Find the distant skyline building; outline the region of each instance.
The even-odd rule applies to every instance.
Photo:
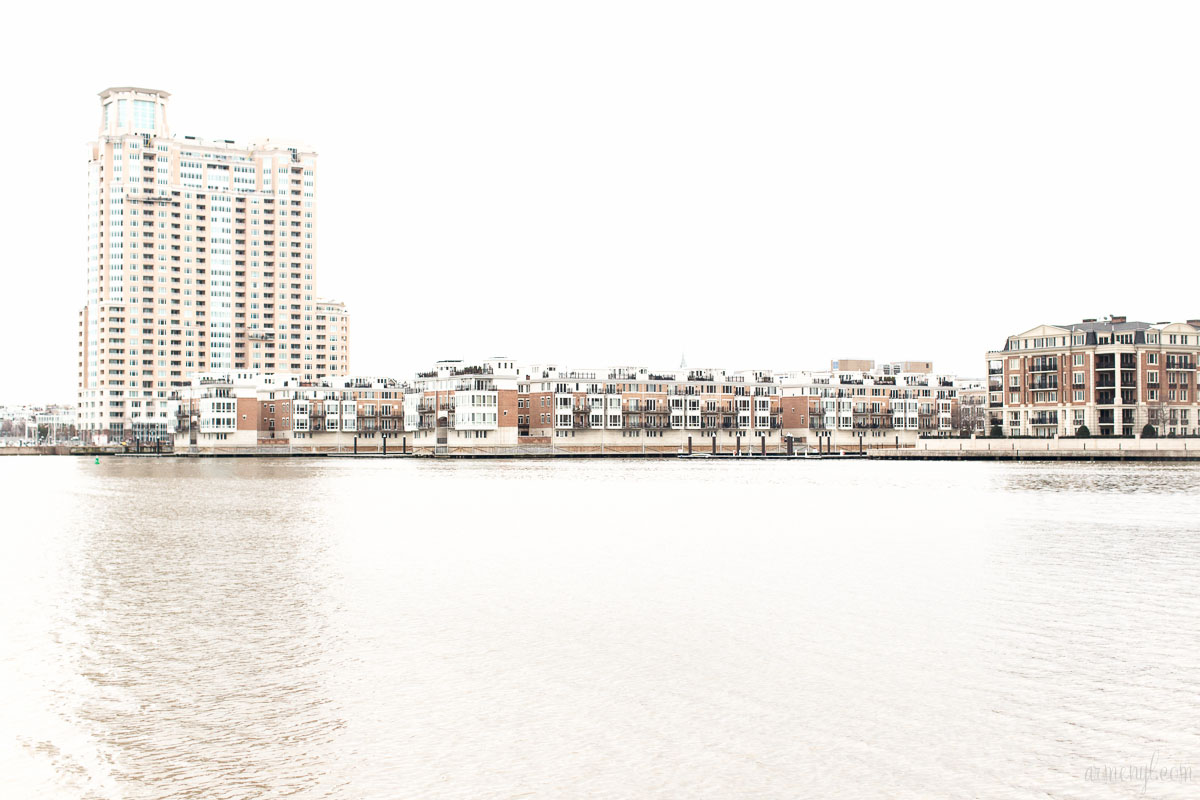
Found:
[[[302,144],[268,139],[247,144],[172,135],[167,122],[168,92],[119,86],[102,91],[99,137],[90,145],[88,183],[87,301],[78,322],[78,409],[80,434],[89,441],[152,440],[168,436],[168,399],[197,373],[236,369],[291,373],[309,381],[348,372],[348,315],[344,305],[316,299],[317,231],[316,152]]]

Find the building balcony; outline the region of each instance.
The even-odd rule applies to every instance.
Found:
[[[494,374],[494,370],[490,367],[469,366],[460,368],[453,369],[449,372],[451,377],[479,375],[490,375]]]

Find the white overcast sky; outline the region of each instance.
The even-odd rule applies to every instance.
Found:
[[[1195,3],[657,3],[627,3],[221,4],[103,7],[86,13],[21,4],[5,13],[2,226],[0,402],[74,400],[77,310],[85,301],[85,144],[96,136],[99,90],[133,84],[172,91],[170,117],[174,133],[243,140],[264,135],[304,140],[319,151],[319,294],[347,301],[352,311],[352,371],[403,377],[437,359],[495,355],[584,366],[622,364],[714,366],[817,369],[837,357],[933,359],[937,368],[979,376],[985,351],[1034,324],[1119,313],[1151,321],[1200,317],[1198,214],[1200,202],[1200,13]]]

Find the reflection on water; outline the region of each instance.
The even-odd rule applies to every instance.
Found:
[[[5,610],[0,678],[13,701],[0,725],[8,796],[117,798],[670,797],[1194,797],[1200,789],[1200,729],[1191,710],[1200,689],[1200,468],[1166,465],[609,461],[104,460],[3,458],[0,477],[14,502],[0,572]],[[1194,768],[1196,780],[1098,780],[1096,769],[1142,763]]]
[[[27,587],[57,590],[38,622],[56,647],[42,654],[59,683],[45,686],[54,709],[69,720],[84,752],[74,752],[24,731],[25,747],[48,753],[53,770],[80,778],[69,783],[105,796],[155,797],[256,796],[267,787],[280,793],[345,785],[324,766],[343,720],[325,685],[331,649],[339,646],[338,632],[330,626],[331,588],[337,584],[328,567],[329,531],[301,520],[273,498],[301,476],[290,471],[247,471],[241,463],[227,470],[192,470],[175,463],[161,472],[147,461],[138,465],[113,463],[113,469],[59,471],[58,478],[82,483],[62,487],[75,501],[55,542],[62,565],[55,565],[57,585]],[[88,784],[98,779],[110,788],[105,793]]]

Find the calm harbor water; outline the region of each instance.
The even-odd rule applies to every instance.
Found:
[[[970,463],[597,461],[225,460],[1,458],[3,533],[0,752],[5,797],[88,798],[666,798],[1197,797],[1200,791],[1200,466]]]

